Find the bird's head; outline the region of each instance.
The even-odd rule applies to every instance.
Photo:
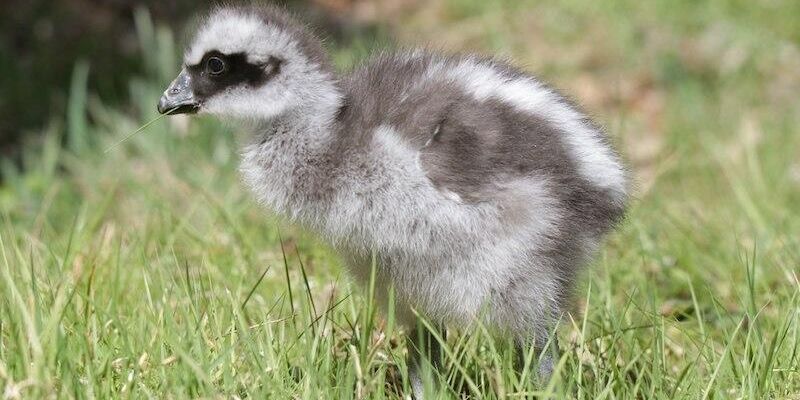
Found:
[[[158,106],[159,113],[207,113],[222,117],[249,120],[270,119],[316,101],[335,101],[338,95],[333,83],[333,73],[320,41],[283,11],[272,7],[225,8],[215,9],[202,21],[184,55],[183,68],[161,97]]]

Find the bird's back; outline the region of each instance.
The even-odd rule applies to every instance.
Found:
[[[348,135],[360,136],[369,141],[379,127],[389,127],[405,145],[420,152],[420,165],[433,185],[458,201],[468,204],[496,201],[500,187],[511,182],[523,182],[531,177],[544,182],[569,216],[564,220],[571,221],[584,232],[603,233],[623,214],[626,197],[625,171],[603,132],[566,99],[534,78],[502,62],[474,56],[443,56],[424,51],[380,54],[343,78],[347,102],[342,117]]]

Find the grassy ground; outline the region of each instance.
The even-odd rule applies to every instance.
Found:
[[[523,398],[538,392],[542,398],[800,398],[800,112],[800,3],[790,1],[646,2],[585,2],[570,0],[551,5],[506,0],[490,6],[479,0],[440,0],[409,7],[366,9],[364,18],[383,19],[402,44],[428,43],[454,50],[470,49],[507,55],[571,94],[604,123],[636,173],[637,198],[628,217],[587,274],[573,313],[562,322],[559,332],[564,352],[552,381],[537,387],[512,372],[509,344],[481,333],[448,335],[444,398]],[[236,178],[237,150],[231,130],[210,120],[161,120],[109,152],[103,151],[154,116],[155,100],[177,66],[171,34],[151,27],[143,13],[139,18],[140,36],[152,76],[131,81],[131,108],[117,111],[84,94],[81,69],[77,68],[69,116],[54,120],[44,143],[28,148],[24,170],[4,163],[0,202],[0,377],[3,398],[190,398],[397,398],[406,392],[403,335],[389,319],[376,315],[367,289],[349,284],[337,257],[316,239],[269,216],[255,205]],[[366,44],[337,50],[336,60],[344,66],[362,56]],[[66,137],[67,150],[57,146]]]

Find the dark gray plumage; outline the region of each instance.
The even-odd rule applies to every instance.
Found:
[[[541,350],[567,301],[577,274],[625,210],[626,178],[622,165],[602,131],[572,104],[533,77],[504,63],[474,56],[446,56],[420,50],[379,54],[349,73],[339,75],[332,68],[318,40],[281,11],[273,8],[220,8],[205,20],[186,54],[184,69],[159,103],[160,111],[203,112],[248,122],[252,135],[241,150],[243,179],[263,205],[325,236],[346,258],[356,279],[365,280],[373,253],[379,259],[379,291],[395,287],[399,320],[413,326],[416,311],[441,326],[465,326],[478,319],[514,337],[520,346],[533,345]],[[553,359],[545,357],[541,372],[548,374]],[[419,378],[411,371],[417,397],[421,396]]]

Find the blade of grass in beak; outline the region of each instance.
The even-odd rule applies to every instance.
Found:
[[[175,107],[176,108],[171,109],[146,123],[134,131],[126,135],[120,140],[110,146],[104,150],[104,154],[106,154],[117,147],[124,142],[128,140],[135,135],[143,131],[156,122],[169,115],[173,112],[179,108]]]

